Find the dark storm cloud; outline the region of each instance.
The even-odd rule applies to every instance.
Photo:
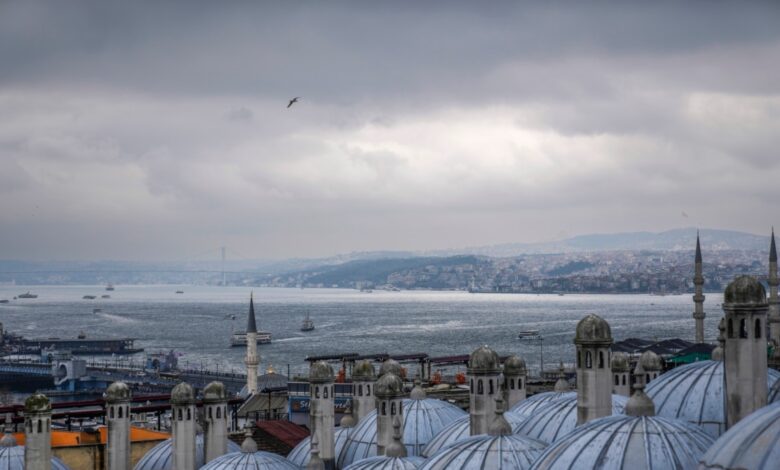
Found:
[[[693,221],[678,219],[683,204],[697,224],[760,231],[768,224],[780,171],[774,150],[780,125],[780,7],[770,2],[620,2],[230,2],[27,2],[0,3],[0,159],[3,169],[0,209],[2,258],[32,250],[44,257],[154,257],[203,251],[201,247],[233,242],[242,252],[260,256],[308,255],[377,248],[413,249],[547,239],[559,233],[667,228]],[[293,95],[303,98],[289,110],[284,107]],[[40,207],[33,221],[29,215],[34,201]]]

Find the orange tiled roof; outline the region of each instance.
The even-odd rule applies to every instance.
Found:
[[[51,435],[52,443],[52,447],[73,447],[88,444],[105,444],[107,441],[107,429],[104,425],[98,428],[98,433],[91,433],[79,431],[52,431]],[[131,426],[130,431],[130,436],[131,442],[158,441],[169,439],[170,434]],[[18,445],[24,445],[25,441],[25,433],[15,433],[15,435]]]

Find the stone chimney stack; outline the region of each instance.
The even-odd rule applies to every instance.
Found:
[[[220,382],[215,381],[208,384],[203,390],[203,412],[205,428],[204,431],[204,450],[205,464],[227,453],[227,449],[228,433],[227,429],[228,425],[227,414],[227,393],[224,384]]]
[[[172,468],[179,470],[194,470],[196,466],[196,410],[194,392],[191,386],[185,382],[181,382],[173,388],[170,399],[172,407],[171,425],[172,429]]]
[[[309,375],[310,389],[310,424],[312,435],[316,434],[319,451],[319,457],[327,470],[335,469],[335,443],[334,439],[335,417],[334,379],[332,366],[323,361],[311,363]]]
[[[470,404],[469,408],[470,420],[470,435],[486,434],[495,415],[495,401],[501,393],[500,380],[501,371],[498,354],[487,346],[482,346],[471,353],[468,363],[467,371],[469,383],[469,390]]]
[[[594,314],[590,314],[581,320],[576,327],[576,335],[574,341],[577,351],[577,387],[578,417],[577,424],[579,425],[597,418],[612,415],[612,379],[610,347],[613,341],[609,324],[602,318]]]
[[[355,364],[352,373],[353,387],[352,412],[355,420],[359,423],[362,418],[376,408],[374,392],[374,387],[376,380],[376,376],[374,367],[371,362],[366,359]]]
[[[504,381],[504,386],[506,398],[506,405],[509,409],[521,401],[525,400],[527,393],[526,387],[527,371],[526,362],[521,358],[513,354],[505,361],[503,369]]]
[[[769,267],[768,280],[769,292],[768,305],[769,303],[768,318],[769,338],[772,342],[775,348],[772,360],[774,368],[780,367],[780,299],[778,299],[778,286],[780,282],[778,278],[778,274],[777,255],[775,242],[774,229],[772,229],[769,259]]]
[[[612,390],[614,394],[630,397],[631,395],[631,384],[629,359],[626,353],[622,352],[615,352],[612,357],[611,366],[613,377],[613,388]]]
[[[113,382],[107,389],[105,398],[106,404],[106,419],[108,428],[107,447],[107,459],[106,466],[107,470],[126,470],[130,468],[131,457],[130,440],[130,413],[131,391],[124,382]]]
[[[25,401],[24,417],[25,421],[25,445],[24,452],[25,470],[51,470],[51,421],[52,415],[50,401],[44,394],[34,394]]]
[[[400,374],[400,367],[395,361],[387,360],[380,369],[381,374],[376,383],[375,392],[377,411],[377,455],[381,456],[385,455],[386,450],[392,441],[394,420],[397,418],[403,422],[403,398],[404,394],[403,381],[397,373]]]

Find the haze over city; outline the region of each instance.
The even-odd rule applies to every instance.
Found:
[[[208,2],[4,2],[0,7],[0,62],[0,259],[180,259],[226,244],[249,258],[311,257],[366,250],[432,250],[506,243],[556,240],[580,234],[699,227],[730,229],[766,235],[776,220],[779,171],[776,140],[780,126],[780,10],[774,3],[668,5],[643,2],[560,4],[441,2],[333,2],[212,4]]]

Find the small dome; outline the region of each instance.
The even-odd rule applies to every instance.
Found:
[[[211,403],[216,403],[221,402],[227,400],[227,392],[225,387],[223,383],[216,381],[212,381],[204,388],[202,393],[204,402]]]
[[[309,462],[311,455],[311,436],[304,438],[287,456],[287,459],[299,467],[305,467]],[[340,428],[335,428],[334,435],[334,455],[337,462],[349,435],[351,428],[338,427]]]
[[[106,389],[105,396],[106,401],[111,402],[122,402],[129,401],[131,397],[131,392],[129,387],[123,382],[119,381],[114,382]]]
[[[24,446],[17,446],[6,447],[0,446],[0,470],[25,470],[24,453]],[[55,457],[51,457],[51,470],[70,470],[62,461]]]
[[[724,296],[723,306],[727,308],[727,304],[736,305],[759,306],[767,305],[766,293],[764,287],[755,277],[744,275],[735,278],[725,289]]]
[[[392,373],[386,373],[379,378],[374,387],[374,396],[379,399],[384,399],[400,397],[404,395],[403,382],[398,376]]]
[[[433,438],[424,448],[421,455],[425,457],[429,457],[444,448],[470,437],[470,417],[465,415],[446,426],[437,434]],[[525,417],[525,416],[509,411],[504,413],[504,419],[508,422],[512,429],[513,435]]]
[[[527,373],[527,369],[526,362],[520,357],[516,355],[511,355],[504,363],[503,375],[508,376],[518,376],[523,375]]]
[[[699,469],[737,469],[776,470],[780,461],[780,445],[778,445],[778,436],[780,436],[780,403],[774,403],[758,410],[744,418],[718,438],[701,459]]]
[[[392,359],[387,359],[381,364],[379,372],[379,378],[387,373],[392,373],[400,377],[402,376],[402,368],[400,364],[396,361]]]
[[[468,415],[459,407],[442,400],[428,398],[421,400],[404,399],[402,411],[403,423],[403,442],[409,457],[421,455],[423,448],[443,429],[448,425],[458,419]],[[367,458],[376,456],[377,420],[375,409],[361,419],[349,435],[346,443],[337,461],[338,467],[343,468],[352,463]]]
[[[468,374],[496,374],[500,373],[499,362],[499,358],[498,354],[487,346],[482,346],[471,353],[468,362]]]
[[[416,381],[414,386],[410,393],[409,399],[418,400],[424,399],[428,396],[424,390],[421,386],[419,381]]]
[[[285,458],[270,452],[259,451],[257,452],[234,452],[223,455],[213,460],[204,466],[200,467],[203,470],[254,470],[258,469],[291,470],[300,470],[300,468]]]
[[[172,404],[185,405],[194,403],[194,392],[192,386],[185,382],[181,382],[175,386],[171,392],[170,400]]]
[[[611,343],[612,339],[610,326],[604,319],[594,314],[589,314],[578,322],[576,329],[575,343]]]
[[[712,445],[713,439],[699,428],[684,422],[665,418],[653,417],[610,416],[594,420],[577,427],[573,432],[550,445],[535,463],[534,470],[571,470],[603,468],[618,470],[688,469],[695,468],[699,457]]]
[[[517,434],[500,436],[480,435],[469,437],[440,450],[426,460],[426,463],[420,468],[426,470],[443,470],[456,468],[463,470],[500,469],[516,469],[521,470],[530,468],[533,463],[548,445],[541,441]]]
[[[654,401],[657,416],[680,419],[702,427],[707,433],[716,438],[726,430],[726,421],[723,372],[724,366],[722,361],[699,361],[672,369],[662,374],[647,385],[646,393]],[[768,368],[768,388],[780,380],[780,372]]]
[[[655,416],[655,406],[651,399],[647,396],[642,387],[635,390],[629,399],[625,407],[624,412],[626,415],[634,417],[647,416]]]
[[[319,383],[332,382],[334,376],[333,372],[333,368],[326,362],[322,361],[318,361],[311,364],[309,372],[309,381]]]
[[[612,372],[628,372],[630,368],[629,357],[625,352],[616,352],[612,354],[611,367]]]
[[[536,410],[550,402],[561,398],[570,397],[574,397],[576,400],[576,392],[571,391],[561,392],[551,392],[547,392],[537,393],[516,404],[509,411],[515,413],[523,418],[525,418],[533,414]]]
[[[28,397],[25,402],[25,412],[32,413],[42,412],[46,412],[51,411],[51,405],[49,400],[46,395],[37,393]]]
[[[172,439],[168,439],[159,443],[144,454],[135,466],[133,470],[172,470]],[[201,433],[196,436],[196,469],[204,465],[204,437]],[[228,440],[227,452],[239,452],[240,448],[237,444],[230,440]]]
[[[424,459],[417,457],[391,457],[379,456],[361,460],[351,464],[344,468],[344,470],[415,470],[421,467],[424,463]]]
[[[639,361],[645,371],[661,371],[663,368],[663,364],[661,359],[655,352],[648,350],[641,354]]]
[[[359,361],[353,368],[352,375],[353,381],[374,381],[376,378],[375,370],[373,365],[370,361],[366,360]]]
[[[572,432],[577,426],[577,398],[576,393],[572,396],[567,396],[541,406],[530,416],[525,419],[518,427],[516,432],[548,443],[554,442]],[[612,394],[612,411],[613,415],[623,414],[628,397]]]

